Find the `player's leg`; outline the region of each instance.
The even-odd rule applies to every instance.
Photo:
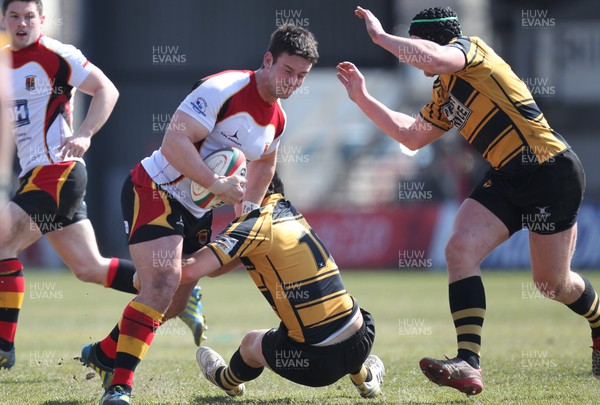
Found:
[[[532,274],[535,286],[547,297],[565,304],[570,304],[574,302],[581,296],[585,289],[585,283],[582,276],[571,271],[570,265],[576,242],[577,230],[577,224],[572,227],[556,234],[541,234],[530,232],[529,236]]]
[[[8,207],[4,210],[0,219],[0,258],[9,260],[4,262],[5,269],[0,268],[0,273],[4,273],[5,279],[0,288],[0,301],[8,300],[0,306],[13,307],[1,312],[5,318],[1,322],[5,322],[0,329],[8,336],[14,335],[20,304],[19,295],[23,295],[23,277],[15,270],[23,268],[16,258],[17,254],[30,245],[42,235],[55,230],[61,225],[56,222],[57,212],[74,213],[76,206],[80,203],[84,193],[86,180],[84,167],[81,163],[73,162],[67,162],[54,165],[36,167],[23,176],[20,180],[20,187]],[[56,196],[56,190],[60,190],[60,196]]]
[[[485,293],[479,266],[486,256],[509,237],[509,231],[504,222],[499,219],[497,215],[477,200],[469,198],[463,202],[458,212],[450,239],[446,247],[446,257],[449,281],[449,295],[450,307],[457,337],[458,349],[457,358],[449,360],[437,360],[430,358],[423,358],[420,363],[421,369],[429,379],[438,384],[450,386],[468,394],[478,394],[483,388],[479,366],[480,358],[481,334],[486,308]]]
[[[502,221],[487,208],[477,201],[470,199],[466,199],[460,208],[456,218],[452,234],[446,248],[446,256],[449,280],[449,293],[450,307],[457,335],[458,349],[458,356],[468,361],[476,368],[479,364],[480,338],[486,307],[485,294],[479,266],[485,257],[495,248],[509,238],[509,231]]]
[[[45,170],[49,171],[47,190],[60,189],[60,196],[54,202],[60,204],[55,209],[56,217],[53,223],[53,228],[46,230],[46,236],[62,259],[81,281],[92,282],[126,292],[133,293],[137,292],[132,285],[132,279],[135,269],[130,261],[119,259],[110,259],[102,257],[99,252],[94,231],[91,224],[87,218],[87,210],[84,200],[85,191],[87,184],[87,172],[85,166],[78,162],[73,162],[56,165]]]
[[[13,202],[9,202],[0,215],[0,368],[11,368],[15,361],[14,343],[19,313],[22,305],[24,294],[24,287],[23,266],[16,256],[22,251],[40,238],[41,234],[37,226],[26,212]]]
[[[137,366],[143,358],[154,337],[155,332],[162,322],[164,315],[171,303],[172,298],[179,285],[181,268],[181,258],[182,236],[172,235],[145,242],[130,245],[130,252],[137,269],[141,285],[139,296],[127,306],[120,322],[120,334],[117,344],[112,385],[132,387],[134,373]],[[162,260],[157,260],[157,258],[169,258]]]
[[[358,358],[362,363],[357,370],[355,366],[349,370],[349,377],[352,383],[363,398],[376,398],[382,395],[382,391],[381,387],[385,374],[385,368],[384,364],[380,358],[374,355],[370,354],[375,338],[375,325],[374,320],[371,314],[362,308],[361,313],[363,320],[362,324],[360,328],[353,337],[355,341],[350,348],[346,349],[343,354],[344,361],[339,362],[347,365],[354,364]]]
[[[116,258],[106,258],[101,255],[98,248],[94,230],[91,223],[88,219],[83,219],[46,234],[48,240],[64,262],[81,281],[99,284],[109,288],[134,294],[138,292],[133,286],[133,277],[135,270],[132,261]]]
[[[91,368],[96,371],[102,380],[103,387],[107,389],[111,386],[114,373],[115,361],[117,350],[117,344],[119,340],[121,322],[119,322],[104,339],[94,343],[86,345],[82,350],[81,361],[84,365]],[[179,285],[172,302],[165,314],[163,319],[163,323],[176,316],[191,302],[197,303],[190,298],[194,293],[196,287],[195,284]],[[202,322],[198,324],[199,329],[198,346],[202,343],[205,338],[206,325],[200,308],[200,314],[202,317]],[[199,311],[196,307],[195,311]]]
[[[374,355],[369,355],[366,359],[359,371],[350,373],[350,378],[353,384],[358,390],[359,394],[364,398],[375,398],[382,395],[381,384],[385,375],[385,367],[381,359]]]
[[[129,231],[129,244],[131,256],[137,271],[140,284],[140,293],[125,309],[118,325],[118,336],[116,347],[112,384],[102,397],[100,403],[110,403],[111,399],[129,398],[133,384],[134,371],[147,351],[180,283],[184,225],[182,219],[181,207],[164,193],[156,193],[156,185],[141,165],[137,165],[125,181],[121,195],[123,217]]]
[[[244,383],[257,378],[263,372],[264,368],[268,366],[263,354],[262,347],[263,337],[269,330],[254,330],[246,334],[243,338],[239,348],[232,357],[228,365],[218,353],[210,348],[205,346],[199,348],[196,355],[198,363],[205,377],[214,384],[226,392],[229,396],[241,396],[245,391]]]
[[[590,281],[572,271],[570,265],[576,244],[577,230],[576,220],[585,187],[585,177],[581,163],[573,151],[569,150],[557,156],[548,164],[540,167],[535,178],[536,191],[539,198],[526,207],[524,217],[530,232],[530,249],[533,278],[536,286],[548,297],[565,304],[574,312],[584,317],[589,323],[593,340],[592,367],[594,376],[600,379],[600,306],[597,293]]]
[[[572,271],[570,265],[576,242],[577,224],[572,227],[556,234],[544,235],[530,232],[530,242],[531,262],[534,282],[537,288],[547,297],[567,305],[571,310],[585,318],[589,323],[591,329],[592,343],[592,371],[594,376],[600,380],[600,305],[597,292],[589,280],[579,274]]]

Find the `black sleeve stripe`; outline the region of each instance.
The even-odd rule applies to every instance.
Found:
[[[530,104],[515,106],[515,107],[520,114],[528,120],[535,121],[539,118],[540,120],[543,118],[543,114],[535,102]]]
[[[444,128],[438,125],[430,120],[421,113],[423,112],[420,112],[419,115],[426,121],[432,125],[444,131],[448,131],[449,129]]]
[[[223,103],[218,112],[216,122],[218,122],[223,118],[226,113],[231,100],[233,96],[231,96]]]
[[[513,103],[516,105],[517,104],[529,104],[535,101],[534,100],[533,98],[528,98],[526,99],[521,100],[517,100]]]
[[[215,255],[219,261],[219,262],[222,266],[224,264],[216,250],[211,244],[207,244],[209,245],[206,245]]]
[[[196,89],[205,82],[205,79],[201,79],[194,83],[191,89],[191,91],[194,91]]]
[[[475,53],[474,51],[473,55],[469,61],[467,62],[466,67],[470,66],[473,62],[478,54],[479,46],[477,42],[475,42],[476,48]]]
[[[475,64],[470,65],[471,68],[473,68],[478,66],[482,64],[483,64],[484,61],[483,60]]]

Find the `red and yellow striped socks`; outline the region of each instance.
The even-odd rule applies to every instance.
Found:
[[[15,258],[0,260],[0,350],[9,351],[13,348],[18,319],[19,312],[21,308],[24,296],[24,286],[23,267],[20,261]]]
[[[125,309],[120,324],[120,332],[117,343],[116,352],[113,385],[124,385],[132,387],[135,369],[145,355],[154,337],[156,329],[161,325],[164,315],[146,305],[133,300]]]

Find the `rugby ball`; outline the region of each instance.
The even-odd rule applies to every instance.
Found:
[[[217,150],[210,154],[204,159],[204,163],[216,174],[220,176],[227,176],[238,175],[245,177],[247,172],[245,156],[242,151],[236,148],[230,147]],[[217,208],[225,204],[222,200],[196,182],[192,181],[190,188],[190,194],[194,203],[201,208],[206,209],[210,209]]]

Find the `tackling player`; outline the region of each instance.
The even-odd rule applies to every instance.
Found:
[[[594,376],[600,379],[600,309],[598,295],[589,281],[571,270],[570,265],[576,242],[577,230],[576,220],[585,185],[583,168],[577,156],[563,137],[551,128],[527,87],[501,58],[481,38],[462,35],[456,12],[448,8],[431,8],[421,11],[411,22],[409,30],[410,38],[396,37],[385,32],[377,18],[368,10],[358,7],[354,13],[365,22],[367,31],[374,42],[407,63],[422,70],[429,77],[437,76],[433,86],[433,97],[416,118],[391,110],[372,97],[367,91],[364,78],[356,66],[349,62],[338,64],[338,78],[345,87],[351,100],[386,134],[412,150],[416,150],[432,142],[454,127],[492,166],[459,209],[451,237],[445,250],[449,279],[449,300],[458,342],[458,356],[448,360],[422,359],[420,365],[426,376],[435,383],[452,387],[470,395],[479,393],[483,388],[480,360],[481,332],[486,309],[485,295],[479,265],[490,252],[520,229],[528,227],[532,271],[535,284],[544,295],[562,303],[589,322],[593,342],[592,367]]]
[[[180,284],[182,255],[192,254],[211,240],[212,211],[199,208],[191,198],[190,188],[192,180],[212,192],[227,204],[236,204],[237,213],[257,207],[266,191],[275,169],[278,145],[285,126],[285,118],[279,99],[288,97],[300,86],[318,58],[317,43],[312,33],[303,28],[288,25],[278,28],[272,35],[268,50],[263,57],[261,68],[256,71],[244,70],[226,71],[201,79],[179,106],[170,123],[161,147],[134,168],[125,182],[122,193],[122,207],[129,239],[130,251],[141,283],[140,294],[125,308],[121,321],[110,335],[93,347],[96,371],[104,373],[105,381],[110,384],[100,403],[128,403],[132,389],[134,372],[153,339],[156,329],[185,303],[178,301],[171,305],[174,296],[185,297],[196,283]],[[249,159],[247,181],[239,176],[218,177],[203,163],[203,158],[222,147],[237,147]],[[169,259],[157,261],[156,257]]]
[[[381,395],[381,385],[385,372],[384,365],[377,356],[369,355],[375,338],[375,325],[371,315],[359,307],[357,302],[345,289],[339,270],[329,252],[304,218],[284,196],[284,187],[276,173],[260,207],[236,219],[210,243],[193,256],[193,263],[184,268],[184,277],[195,280],[204,276],[212,277],[223,274],[243,264],[254,282],[282,322],[278,328],[253,331],[246,333],[239,348],[233,355],[228,366],[217,352],[204,346],[197,350],[197,360],[206,378],[231,396],[241,396],[245,390],[244,383],[258,377],[266,367],[283,377],[299,384],[316,387],[330,385],[348,374],[362,397],[373,398]]]

